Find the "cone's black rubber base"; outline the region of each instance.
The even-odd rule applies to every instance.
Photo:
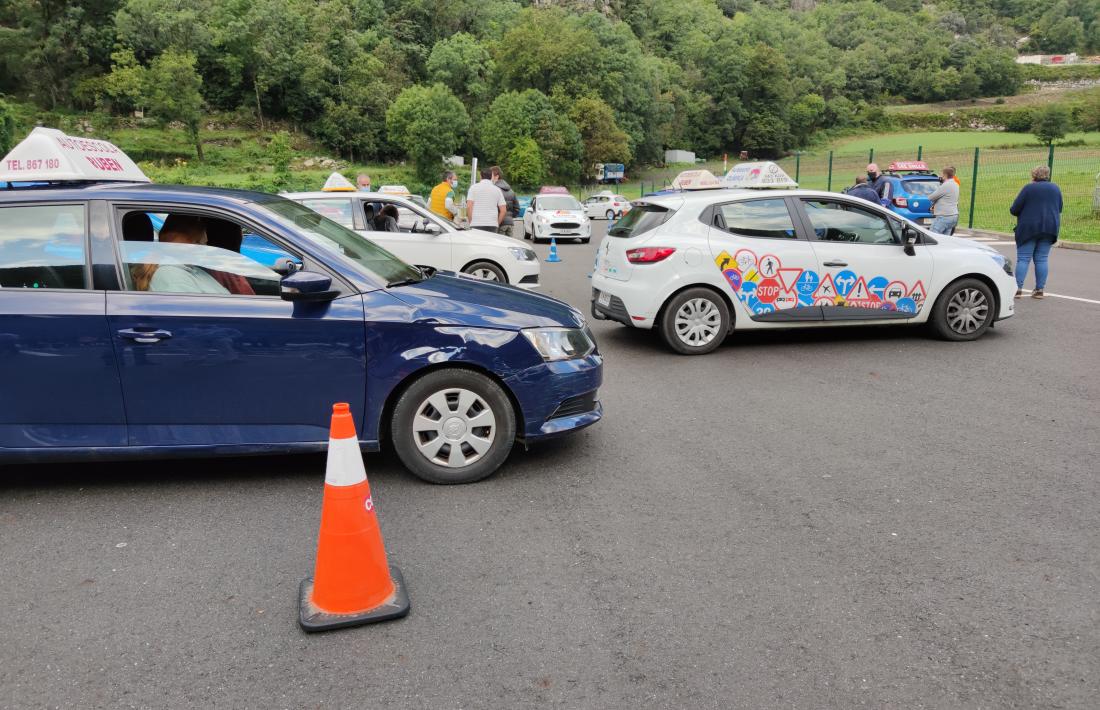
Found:
[[[367,624],[400,618],[406,616],[410,609],[410,602],[403,578],[398,568],[392,565],[388,568],[395,587],[395,592],[391,600],[371,610],[349,614],[333,614],[320,609],[313,605],[310,600],[313,588],[313,578],[307,578],[302,581],[299,590],[299,619],[301,627],[307,632],[314,632]]]

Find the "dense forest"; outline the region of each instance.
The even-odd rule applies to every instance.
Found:
[[[854,0],[281,0],[0,0],[0,92],[51,110],[96,110],[124,116],[138,109],[161,121],[179,121],[198,138],[208,112],[237,113],[243,121],[288,123],[306,131],[343,156],[362,161],[409,158],[425,176],[439,167],[441,155],[475,152],[534,182],[543,175],[574,179],[593,162],[653,163],[671,146],[710,155],[726,150],[772,155],[804,144],[815,131],[876,125],[885,102],[937,100],[1013,94],[1020,84],[1017,50],[1100,52],[1100,0]]]

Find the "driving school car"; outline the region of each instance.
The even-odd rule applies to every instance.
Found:
[[[388,442],[409,471],[433,483],[463,483],[489,476],[509,455],[515,441],[532,442],[574,431],[601,420],[602,357],[580,311],[555,299],[466,276],[414,268],[350,230],[282,197],[246,191],[155,185],[114,145],[38,128],[0,163],[0,181],[45,181],[47,186],[0,191],[0,406],[0,462],[322,451],[327,445],[332,403],[349,402],[362,448],[373,451]],[[276,255],[270,266],[248,254]]]
[[[703,354],[717,348],[731,331],[833,326],[929,324],[942,338],[973,341],[997,321],[1014,315],[1012,262],[990,248],[962,239],[932,234],[876,205],[833,193],[800,190],[773,162],[736,166],[718,188],[693,189],[635,201],[633,209],[611,228],[597,250],[591,309],[594,316],[638,328],[657,329],[670,348],[682,354]]]
[[[555,193],[541,193],[533,198],[523,217],[524,239],[531,239],[536,243],[543,241],[573,239],[588,243],[591,237],[591,222],[580,202],[571,195]]]
[[[884,174],[886,181],[883,193],[883,200],[887,202],[887,207],[897,214],[920,225],[929,225],[933,216],[931,202],[929,198],[940,184],[938,177],[933,173],[923,161],[895,161],[890,164]]]

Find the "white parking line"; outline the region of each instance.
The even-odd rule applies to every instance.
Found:
[[[1100,305],[1100,300],[1090,299],[1066,295],[1054,294],[1048,292],[1044,294],[1048,297],[1060,298],[1070,300]],[[1023,293],[1029,295],[1031,294],[1031,290],[1024,290]]]

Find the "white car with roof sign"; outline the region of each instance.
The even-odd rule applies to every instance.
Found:
[[[480,278],[532,289],[539,285],[540,263],[534,251],[520,240],[486,231],[461,227],[406,198],[391,194],[345,191],[315,191],[283,195],[362,235],[408,263],[442,270],[466,273]],[[377,219],[387,205],[397,211],[397,231],[380,231],[385,222]]]
[[[991,248],[965,239],[934,234],[876,205],[835,193],[801,190],[773,162],[737,166],[722,182],[725,187],[683,191],[635,201],[633,210],[611,228],[597,250],[593,284],[592,312],[596,318],[614,320],[633,327],[658,330],[671,349],[684,354],[703,354],[717,348],[731,331],[851,325],[927,324],[947,340],[974,340],[997,321],[1013,316],[1015,286],[1011,261]]]
[[[627,197],[607,192],[601,192],[587,198],[584,203],[587,216],[591,219],[605,219],[610,221],[620,217],[630,210],[631,204]]]
[[[587,244],[591,237],[591,222],[584,208],[576,198],[569,194],[546,193],[533,196],[530,206],[525,210],[523,217],[524,239],[532,239],[535,243],[552,240],[575,239]]]

